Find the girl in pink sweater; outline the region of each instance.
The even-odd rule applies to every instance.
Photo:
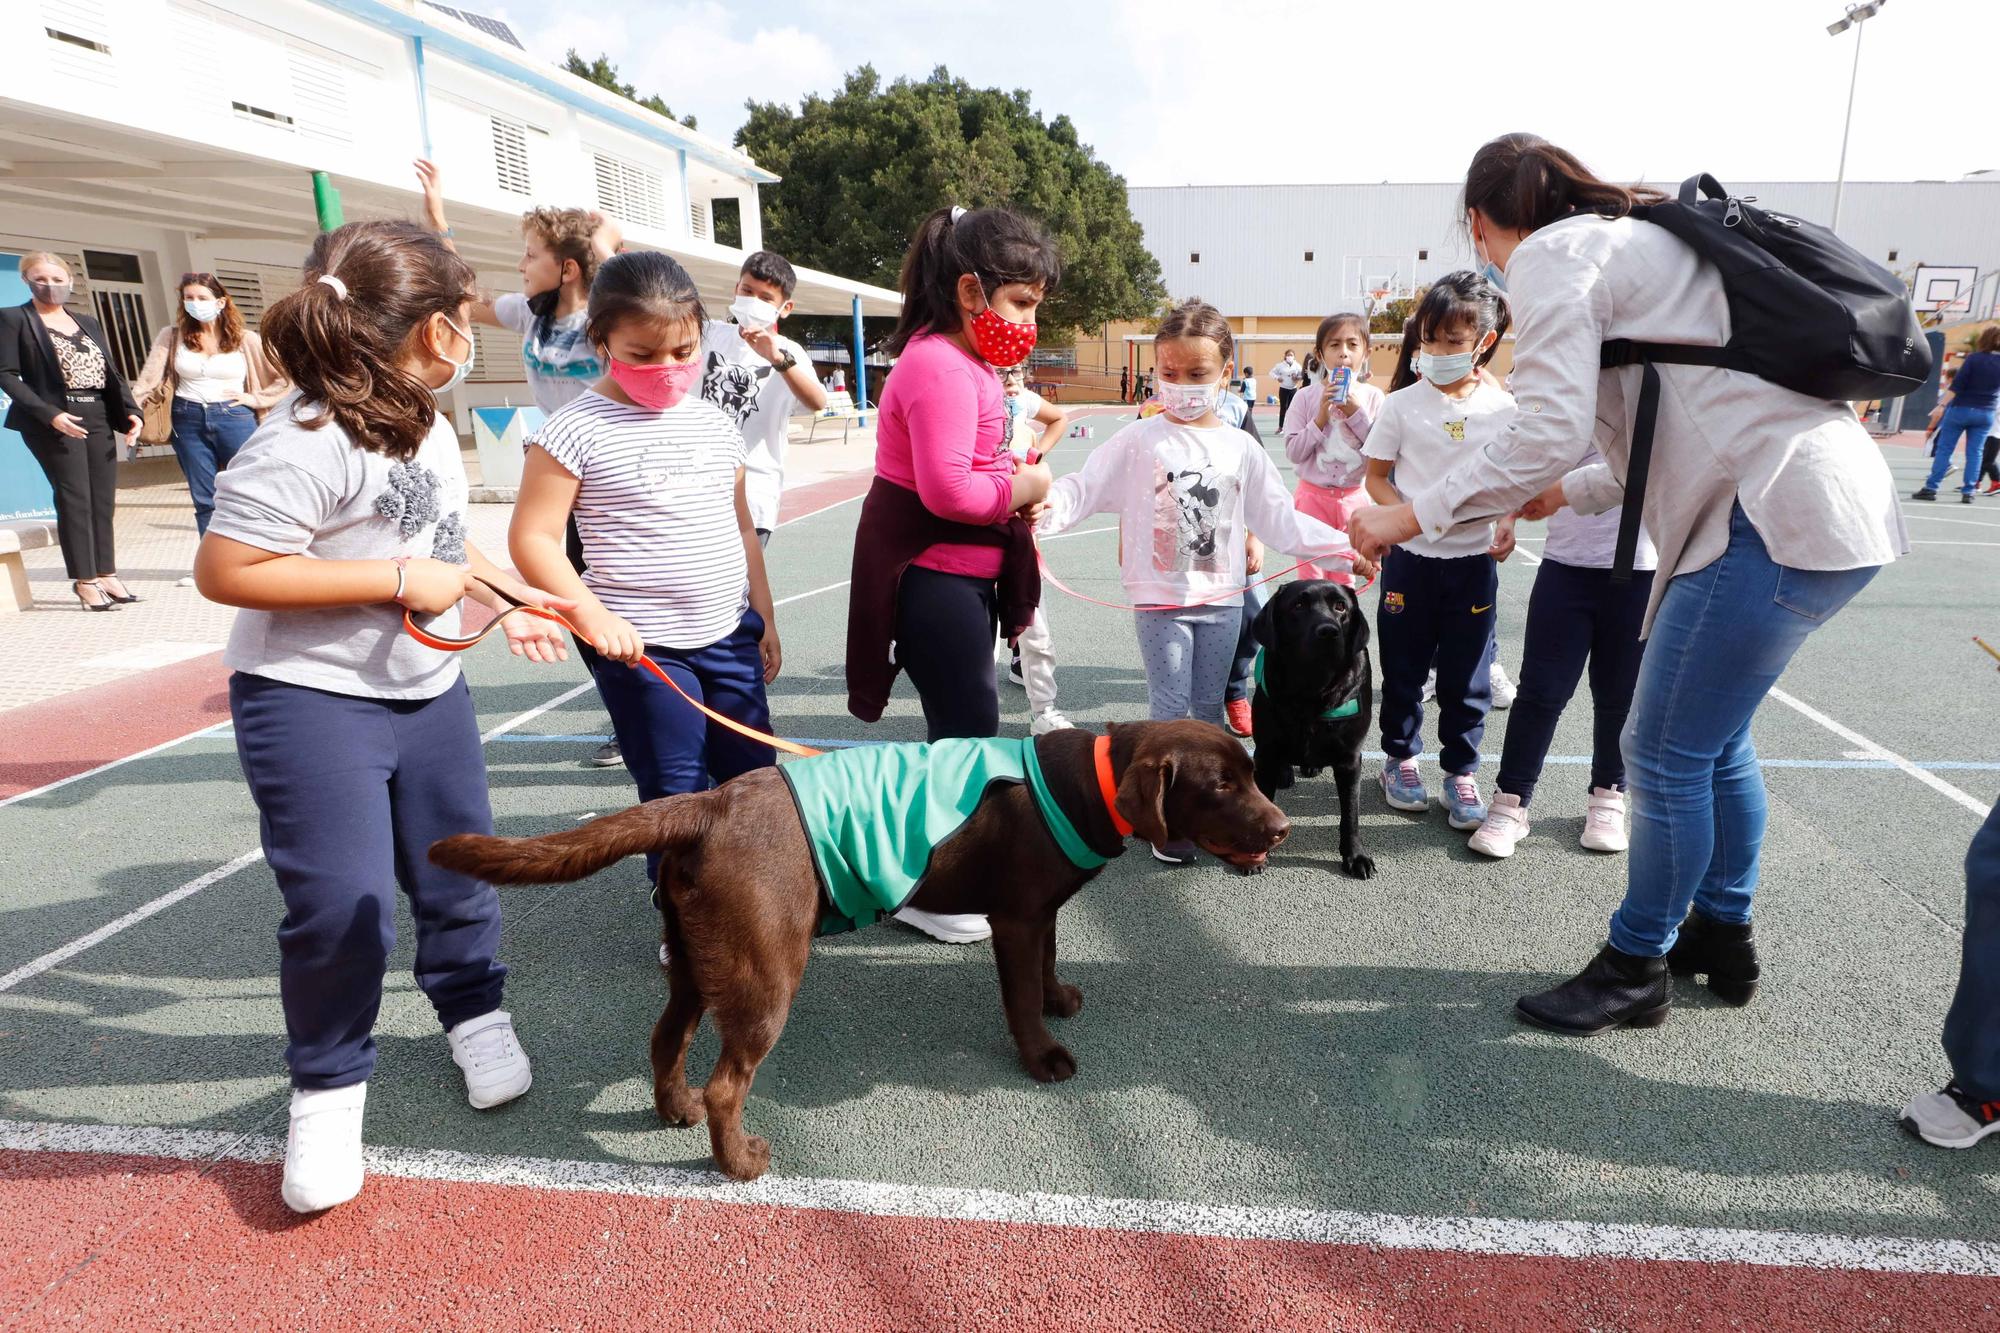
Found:
[[[1373,502],[1365,488],[1366,463],[1360,452],[1385,398],[1381,390],[1366,382],[1371,342],[1367,319],[1358,313],[1333,314],[1321,322],[1307,367],[1310,384],[1295,396],[1281,427],[1287,455],[1299,479],[1293,500],[1297,509],[1345,532],[1350,514]],[[1323,568],[1311,564],[1299,571],[1302,578],[1322,578],[1349,585],[1353,577],[1344,563]]]

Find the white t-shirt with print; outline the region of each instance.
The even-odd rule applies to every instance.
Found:
[[[744,441],[734,425],[717,406],[692,394],[663,412],[627,406],[590,390],[554,414],[529,441],[582,483],[573,510],[587,565],[583,581],[610,611],[633,624],[647,644],[685,651],[714,644],[735,630],[747,604],[747,561],[734,503],[736,473],[744,459]]]
[[[1010,450],[1017,458],[1024,460],[1040,439],[1043,426],[1036,418],[1046,404],[1043,397],[1023,387],[1018,393],[1004,396],[1004,408],[1008,415],[1009,433],[1008,441]]]
[[[789,418],[798,401],[785,376],[743,339],[740,328],[732,322],[710,320],[703,330],[701,396],[721,409],[741,431],[745,447],[746,495],[755,527],[768,530],[776,526],[783,484],[783,468]],[[780,360],[787,352],[802,365],[810,364],[804,348],[779,334]]]
[[[1427,492],[1464,460],[1502,438],[1517,412],[1513,396],[1481,379],[1472,393],[1463,399],[1448,397],[1424,379],[1388,395],[1361,451],[1366,457],[1394,463],[1393,485],[1406,498]],[[1494,529],[1491,521],[1457,527],[1440,538],[1417,537],[1400,544],[1409,552],[1434,558],[1453,558],[1482,553],[1492,544]]]
[[[547,329],[542,331],[523,293],[504,293],[494,298],[493,308],[499,323],[523,337],[522,357],[532,397],[546,416],[572,401],[604,376],[606,368],[585,335],[587,310],[581,307],[565,318],[551,320]]]

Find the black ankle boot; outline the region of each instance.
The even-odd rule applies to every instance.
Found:
[[[1760,972],[1750,923],[1724,923],[1693,911],[1680,928],[1678,940],[1667,956],[1667,966],[1674,976],[1706,975],[1708,988],[1718,998],[1734,1006],[1746,1005],[1757,991]]]
[[[1646,958],[1625,953],[1607,944],[1579,974],[1555,988],[1519,999],[1516,1006],[1518,1017],[1536,1026],[1572,1036],[1593,1036],[1620,1026],[1653,1027],[1665,1023],[1672,1005],[1672,983],[1664,958]]]

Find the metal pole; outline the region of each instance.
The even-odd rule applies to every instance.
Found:
[[[1865,21],[1856,21],[1856,43],[1845,122],[1831,218],[1829,228],[1837,232],[1844,189],[1845,158],[1848,146],[1858,73],[1862,39],[1865,34]]]
[[[343,225],[344,219],[339,191],[332,184],[328,173],[315,170],[312,174],[314,200],[319,229],[323,232],[332,231]]]
[[[857,295],[852,298],[854,381],[854,404],[857,412],[862,412],[867,402],[867,379],[861,299]],[[857,424],[864,427],[868,424],[865,415],[857,417]]]
[[[430,159],[434,156],[428,117],[426,68],[422,36],[412,35],[411,40],[413,50],[417,105],[421,140],[424,158]]]

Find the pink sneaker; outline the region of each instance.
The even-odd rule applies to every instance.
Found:
[[[1626,801],[1623,791],[1611,788],[1593,788],[1588,799],[1585,826],[1580,838],[1580,845],[1587,850],[1616,853],[1628,850],[1629,840],[1626,828]]]
[[[1527,836],[1530,830],[1530,823],[1519,798],[1511,794],[1496,792],[1484,820],[1468,841],[1468,846],[1477,853],[1498,859],[1511,858],[1518,842]]]

